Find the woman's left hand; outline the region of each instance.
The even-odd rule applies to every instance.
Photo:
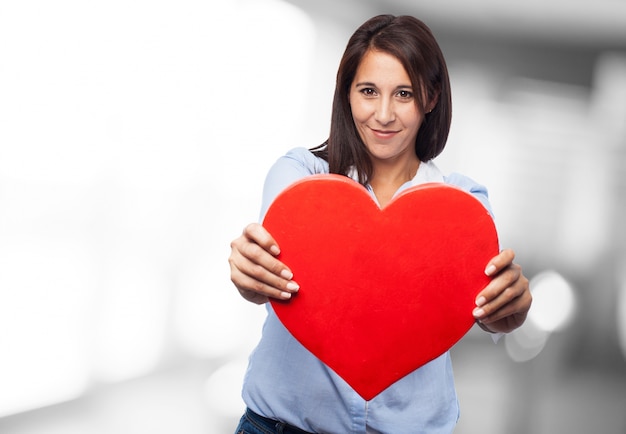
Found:
[[[472,313],[482,329],[496,333],[508,333],[519,327],[524,323],[531,305],[532,301],[528,280],[522,273],[521,267],[513,262],[516,254],[510,249],[506,249],[490,260],[484,273],[493,277],[491,281],[478,295],[476,299],[476,307]]]

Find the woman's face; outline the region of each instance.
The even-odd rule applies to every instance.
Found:
[[[390,162],[396,160],[403,161],[407,158],[415,158],[415,140],[423,119],[422,114],[418,111],[414,94],[417,90],[412,87],[411,81],[405,69],[397,58],[385,52],[369,50],[361,61],[350,89],[349,98],[354,122],[361,138],[374,161],[383,160]]]

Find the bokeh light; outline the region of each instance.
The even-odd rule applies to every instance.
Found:
[[[566,327],[572,319],[574,315],[576,307],[576,301],[574,291],[571,285],[562,275],[555,271],[546,271],[534,277],[530,282],[531,291],[533,296],[533,302],[532,307],[528,315],[528,320],[533,323],[540,329],[550,333],[560,330]]]
[[[533,302],[526,321],[523,326],[505,336],[505,345],[509,357],[516,362],[525,362],[538,356],[547,344],[550,334],[563,329],[568,325],[574,316],[576,303],[573,288],[563,276],[554,270],[549,270],[541,273],[530,280],[530,286],[533,297]]]

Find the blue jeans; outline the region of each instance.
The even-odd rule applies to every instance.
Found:
[[[261,416],[247,409],[245,413],[240,420],[240,422],[236,430],[236,434],[312,434],[282,422],[275,421]]]

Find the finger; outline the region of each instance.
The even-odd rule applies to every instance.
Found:
[[[241,260],[237,261],[235,256],[235,264],[243,271],[252,276],[259,278],[266,283],[278,285],[282,288],[286,288],[288,283],[293,277],[292,271],[282,262],[256,243],[247,242],[237,246],[234,250],[242,255]]]
[[[265,228],[261,225],[257,223],[251,223],[244,228],[243,235],[268,251],[273,255],[276,256],[280,253],[280,249],[277,243]]]
[[[240,288],[246,288],[257,291],[259,290],[267,295],[272,295],[265,289],[269,287],[281,292],[294,293],[299,290],[299,285],[294,281],[283,276],[292,275],[290,272],[281,274],[282,276],[278,276],[262,266],[246,261],[239,263],[231,260],[231,279],[236,286]]]
[[[528,291],[528,281],[521,273],[521,267],[513,263],[506,269],[502,271],[478,295],[476,301],[476,307],[473,312],[476,319],[482,319],[491,315],[523,294]]]
[[[506,305],[478,321],[481,323],[486,324],[493,324],[504,320],[510,323],[509,326],[513,324],[515,328],[522,324],[526,318],[532,302],[532,296],[530,291],[526,291]]]
[[[521,276],[521,268],[514,263],[505,269],[500,271],[477,296],[475,301],[477,308],[480,308],[490,310],[495,310],[494,308],[497,303],[502,303],[509,297],[520,295],[517,293],[511,293],[515,291],[514,285]]]
[[[492,305],[490,309],[484,309],[485,313],[483,317],[479,319],[482,322],[487,323],[496,321],[514,314],[519,313],[523,311],[524,301],[524,295],[523,293],[518,296],[510,300],[506,303],[499,306],[497,305]]]
[[[231,279],[237,288],[241,291],[249,291],[258,292],[267,297],[271,297],[283,299],[288,299],[291,295],[299,290],[299,285],[292,280],[293,274],[282,263],[255,244],[248,243],[234,248],[229,258],[229,262],[231,270]]]
[[[233,282],[239,282],[235,285],[243,297],[248,300],[255,303],[260,304],[267,302],[269,298],[273,298],[283,300],[287,300],[291,298],[291,293],[283,291],[246,275],[236,270],[232,273],[232,278]]]
[[[488,263],[485,269],[485,273],[488,277],[496,274],[508,266],[512,264],[515,257],[515,252],[511,249],[504,249],[496,256],[491,259]]]

